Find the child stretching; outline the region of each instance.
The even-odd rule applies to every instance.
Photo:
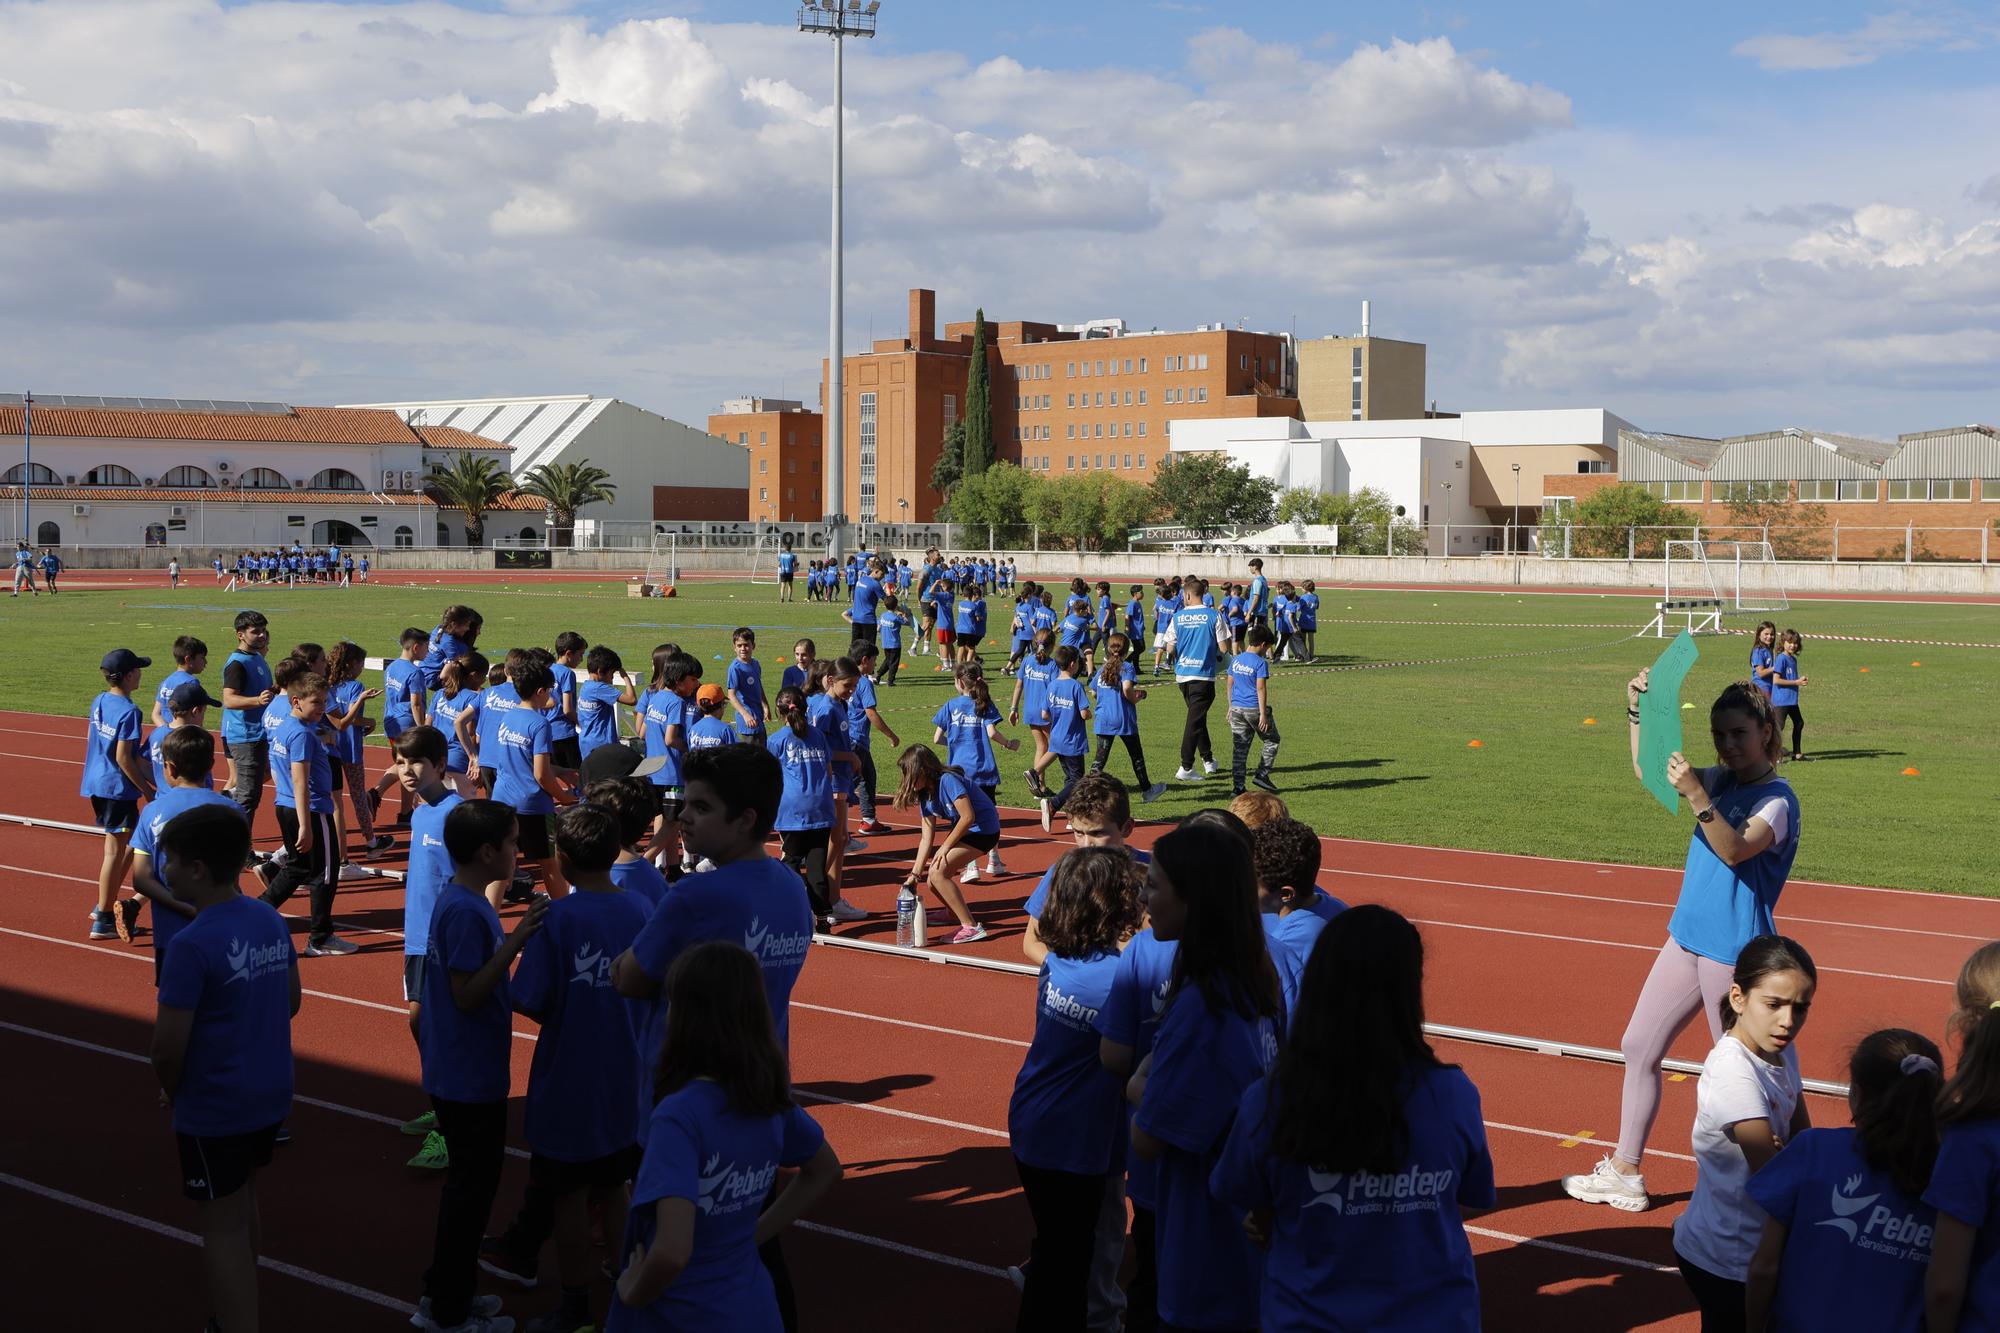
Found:
[[[1934,1208],[1921,1201],[1939,1151],[1935,1103],[1941,1086],[1939,1050],[1930,1040],[1907,1030],[1887,1029],[1872,1033],[1857,1045],[1850,1060],[1849,1101],[1853,1128],[1807,1129],[1748,1181],[1748,1194],[1767,1218],[1750,1268],[1746,1327],[1757,1332],[1854,1327],[1893,1333],[1917,1333],[1924,1328],[1924,1284],[1935,1220]]]
[[[1808,683],[1808,678],[1801,674],[1798,660],[1803,648],[1802,637],[1796,630],[1787,627],[1779,637],[1779,649],[1772,668],[1770,700],[1777,714],[1778,729],[1781,735],[1788,717],[1791,725],[1791,744],[1790,761],[1797,762],[1807,759],[1802,746],[1804,724],[1803,713],[1799,703],[1799,689]]]
[[[238,878],[249,853],[250,829],[241,811],[203,804],[177,815],[159,833],[160,873],[197,915],[174,938],[160,972],[159,1005],[152,1047],[152,1065],[172,1109],[185,1195],[200,1205],[203,1266],[214,1313],[210,1326],[253,1333],[259,1328],[257,1177],[270,1158],[294,1094],[290,1021],[300,1007],[302,990],[288,926],[274,909],[240,894]]]
[[[1389,908],[1365,904],[1329,925],[1307,968],[1297,1009],[1273,1070],[1244,1091],[1210,1183],[1218,1199],[1246,1215],[1245,1230],[1266,1252],[1258,1303],[1265,1329],[1318,1327],[1476,1329],[1480,1322],[1479,1292],[1461,1208],[1490,1209],[1497,1200],[1478,1090],[1458,1067],[1441,1063],[1423,1034],[1423,944],[1415,927]]]
[[[757,959],[735,943],[716,940],[693,945],[675,961],[667,985],[666,1035],[653,1076],[660,1100],[644,1128],[645,1150],[632,1195],[633,1210],[621,1250],[627,1257],[606,1326],[609,1331],[698,1328],[768,1333],[784,1328],[788,1306],[758,1254],[839,1181],[842,1167],[817,1124],[792,1100],[788,1062],[763,991]],[[800,1169],[781,1189],[776,1183],[784,1167]]]
[[[991,804],[997,800],[999,774],[992,747],[997,743],[1011,752],[1019,750],[1019,741],[999,735],[1001,714],[991,700],[983,671],[976,661],[960,665],[954,676],[959,695],[941,706],[933,716],[934,731],[933,742],[947,745],[948,762],[959,769],[972,784],[980,788]],[[991,877],[1008,873],[999,857],[997,837],[988,850],[986,873]],[[976,861],[965,866],[964,882],[972,883],[980,877]]]
[[[1960,1044],[1959,1065],[1939,1098],[1938,1120],[1942,1136],[1936,1164],[1922,1202],[1936,1209],[1936,1230],[1926,1282],[1927,1331],[1935,1333],[1991,1328],[2000,1323],[2000,1220],[1992,1204],[2000,1187],[2000,941],[1982,946],[1965,963],[1955,984],[1956,1007],[1948,1026]]]
[[[1058,859],[1041,919],[1045,952],[1039,979],[1034,1032],[1009,1101],[1008,1134],[1035,1231],[1016,1327],[1024,1330],[1085,1329],[1087,1316],[1087,1288],[1095,1247],[1095,1228],[1102,1201],[1122,1163],[1123,1129],[1122,1079],[1102,1066],[1095,1024],[1118,971],[1120,949],[1139,924],[1141,872],[1122,850],[1078,848]]]
[[[905,749],[898,761],[901,780],[896,799],[897,808],[918,807],[920,817],[918,842],[910,871],[902,883],[913,889],[923,881],[960,923],[951,944],[974,943],[986,937],[985,927],[974,921],[953,875],[975,864],[981,851],[991,854],[998,842],[1001,827],[996,807],[985,791],[970,780],[960,767],[942,765],[927,745],[915,744]],[[942,840],[937,842],[932,820],[949,821]]]
[[[1751,1178],[1809,1126],[1795,1043],[1809,1011],[1816,982],[1816,967],[1801,946],[1786,937],[1768,934],[1751,939],[1739,956],[1721,1011],[1724,1034],[1705,1060],[1698,1085],[1692,1143],[1698,1171],[1693,1197],[1674,1225],[1673,1239],[1680,1270],[1701,1309],[1703,1333],[1724,1333],[1745,1328],[1746,1284],[1763,1221],[1747,1190]]]
[[[1153,1050],[1129,1080],[1133,1148],[1141,1157],[1157,1160],[1158,1309],[1162,1323],[1178,1328],[1247,1329],[1259,1326],[1259,1259],[1245,1235],[1240,1212],[1212,1197],[1209,1183],[1243,1094],[1274,1062],[1283,1014],[1278,975],[1267,953],[1258,914],[1256,882],[1241,837],[1224,828],[1196,823],[1177,828],[1157,841],[1147,884],[1147,907],[1156,938],[1182,943],[1174,958],[1171,987]]]
[[[1101,773],[1106,767],[1114,738],[1122,742],[1131,760],[1142,802],[1151,803],[1166,792],[1166,784],[1150,782],[1138,728],[1137,705],[1148,693],[1136,684],[1136,666],[1127,660],[1131,642],[1123,633],[1111,633],[1103,640],[1105,660],[1091,683],[1095,698],[1093,726],[1097,739],[1092,769]]]
[[[1009,725],[1020,724],[1024,717],[1034,743],[1033,762],[1024,775],[1032,792],[1041,797],[1045,791],[1041,775],[1051,761],[1048,745],[1050,724],[1046,707],[1048,690],[1061,670],[1053,660],[1054,636],[1046,632],[1033,634],[1031,654],[1019,658],[1015,684],[1007,715]]]
[[[464,799],[445,784],[446,743],[440,731],[427,726],[408,729],[392,745],[392,772],[412,798],[411,836],[406,874],[403,925],[403,990],[412,1038],[417,1042],[421,1061],[423,1049],[421,1017],[425,963],[434,911],[444,888],[455,873],[444,840],[445,821]],[[435,1112],[428,1110],[401,1126],[402,1133],[424,1139],[417,1152],[405,1165],[422,1170],[443,1170],[450,1164],[445,1138],[438,1130]]]
[[[578,684],[577,726],[580,757],[584,758],[603,745],[617,743],[619,738],[618,707],[635,708],[638,703],[637,684],[625,670],[620,655],[608,646],[600,644],[590,649],[584,663],[586,678]],[[614,676],[623,683],[614,683]]]

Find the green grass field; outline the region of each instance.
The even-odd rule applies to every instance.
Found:
[[[1284,744],[1277,779],[1294,813],[1328,835],[1653,865],[1679,865],[1691,822],[1669,816],[1630,776],[1622,683],[1661,650],[1659,640],[1622,638],[1648,619],[1651,604],[1636,597],[1329,590],[1323,593],[1318,668],[1280,667],[1273,693]],[[1829,634],[2000,644],[2000,608],[1964,605],[1802,602],[1777,619],[1805,634],[1807,748],[1818,760],[1786,769],[1805,807],[1797,877],[1985,895],[2000,892],[1990,853],[1995,761],[2000,758],[2000,649],[1822,641]],[[207,681],[217,692],[234,610],[253,604],[272,617],[274,657],[299,641],[353,638],[374,655],[393,654],[402,627],[430,628],[447,601],[467,600],[487,616],[481,647],[491,656],[572,630],[613,646],[641,673],[656,642],[679,640],[719,678],[733,625],[753,624],[771,683],[798,634],[813,634],[825,655],[843,643],[836,606],[776,603],[774,589],[743,584],[686,584],[674,601],[632,601],[616,582],[453,586],[443,574],[439,586],[261,591],[240,600],[208,585],[91,591],[12,601],[0,613],[0,707],[81,715],[100,685],[95,663],[109,647],[128,646],[155,659],[144,692],[172,667],[168,645],[179,632],[201,635],[215,653]],[[1705,638],[1685,693],[1690,757],[1712,763],[1705,736],[1706,704],[1726,681],[1746,675],[1746,638]],[[930,739],[929,719],[948,691],[931,658],[907,658],[900,687],[882,692],[886,716],[905,742]],[[1147,757],[1156,777],[1171,777],[1184,715],[1178,692],[1164,679],[1140,710]],[[1227,796],[1227,779],[1175,786],[1146,815],[1171,818]],[[1002,755],[1003,802],[1027,806],[1025,729],[1009,728],[1025,742],[1020,756]],[[1227,773],[1229,740],[1220,706],[1210,716],[1218,761]],[[1123,749],[1114,752],[1110,770],[1131,780]],[[888,767],[888,746],[877,737],[877,764]],[[1012,682],[996,682],[1003,709]]]

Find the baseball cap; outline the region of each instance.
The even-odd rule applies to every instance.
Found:
[[[138,655],[125,648],[119,648],[105,654],[101,662],[101,670],[108,674],[123,675],[135,669],[147,667],[152,664],[152,659]]]
[[[704,707],[713,704],[721,704],[726,698],[726,692],[722,686],[711,683],[700,686],[696,693],[696,703]]]
[[[584,758],[580,770],[580,783],[585,789],[596,782],[630,776],[647,777],[665,768],[666,760],[664,756],[642,756],[628,745],[614,742],[597,746]]]
[[[221,706],[221,701],[208,694],[199,681],[187,681],[174,688],[169,698],[169,709],[175,712],[187,712],[199,707]]]

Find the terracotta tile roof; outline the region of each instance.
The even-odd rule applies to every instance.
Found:
[[[232,413],[37,406],[34,412],[33,428],[36,435],[84,438],[376,445],[413,443],[413,430],[393,410],[294,406],[289,414]],[[22,436],[24,407],[0,404],[0,435]]]
[[[510,445],[455,427],[446,426],[415,426],[411,427],[427,448],[444,449],[475,449],[491,451],[510,452]]]
[[[31,487],[33,500],[51,502],[210,504],[219,508],[241,503],[290,504],[343,504],[376,507],[414,507],[441,508],[422,493],[321,490],[175,489],[120,487],[38,486]],[[488,512],[541,512],[547,504],[538,498],[508,491],[489,506]],[[0,486],[0,501],[19,501],[23,488],[17,485]]]

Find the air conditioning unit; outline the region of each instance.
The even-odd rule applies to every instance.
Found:
[[[218,471],[222,473],[227,473],[231,471],[231,464],[227,461],[220,461],[217,465]]]
[[[184,506],[171,506],[169,510],[169,517],[178,519],[187,517],[187,508]]]
[[[91,506],[87,504],[74,504],[71,509],[72,517],[89,517],[91,510]]]

